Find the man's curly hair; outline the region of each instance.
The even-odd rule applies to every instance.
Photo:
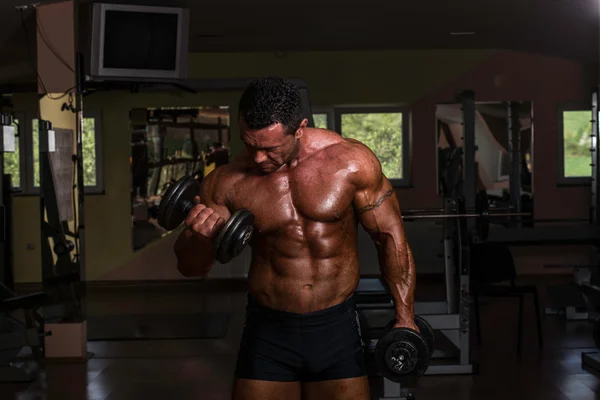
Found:
[[[258,79],[249,84],[243,93],[239,102],[238,117],[249,129],[261,129],[277,123],[280,123],[287,128],[287,134],[293,134],[300,124],[303,118],[302,111],[302,102],[299,90],[293,83],[286,79],[278,77],[273,77],[269,76]]]

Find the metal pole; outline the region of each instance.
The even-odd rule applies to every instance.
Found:
[[[440,208],[441,209],[435,208],[431,208],[427,209],[403,209],[402,214],[407,217],[414,215],[431,214],[440,213],[451,213],[453,208],[449,210],[444,209]],[[495,207],[492,209],[494,213],[508,212],[512,212],[511,208],[503,207]],[[475,209],[467,209],[466,212],[471,213],[476,213],[479,212]]]
[[[446,292],[447,310],[448,314],[458,314],[458,302],[456,278],[456,263],[454,250],[456,245],[454,241],[456,229],[456,220],[447,219],[444,224],[444,255]],[[454,207],[454,200],[446,197],[445,202],[446,213],[450,213]]]
[[[465,222],[466,232],[458,232],[462,238],[460,248],[461,255],[459,269],[460,277],[459,300],[459,309],[460,321],[459,325],[460,365],[470,365],[470,349],[470,246],[475,230],[475,220],[466,218]],[[462,98],[463,142],[463,181],[464,209],[474,209],[476,201],[477,174],[475,161],[476,147],[476,135],[475,126],[476,111],[473,91],[464,91]],[[461,221],[456,225],[462,225]]]
[[[2,247],[1,259],[2,266],[0,266],[0,270],[2,270],[2,275],[0,275],[0,283],[1,283],[12,291],[14,291],[14,272],[13,251],[5,251],[12,248],[13,239],[12,234],[13,221],[12,212],[13,208],[12,189],[12,174],[3,174],[2,177],[3,181],[0,189],[2,190],[2,207],[4,222],[2,227],[3,231],[3,240],[0,244]],[[0,153],[0,168],[3,168],[3,159],[4,153]]]
[[[533,214],[526,212],[519,213],[515,212],[510,213],[468,213],[446,214],[434,214],[412,215],[401,217],[405,220],[418,219],[439,219],[462,218],[491,218],[514,217],[531,217]],[[553,222],[570,222],[566,221],[559,220]]]
[[[477,173],[475,159],[476,149],[476,136],[475,125],[476,112],[474,99],[474,95],[472,91],[465,91],[462,96],[463,138],[463,190],[466,209],[474,209],[476,201]],[[473,232],[475,227],[474,221],[467,222],[467,229],[468,233]]]
[[[10,216],[7,213],[5,206],[2,201],[4,198],[4,193],[5,189],[0,182],[0,282],[3,282],[6,278],[7,271],[10,266],[5,262],[7,254],[6,242],[7,234],[7,220]],[[4,114],[0,114],[0,127],[2,136],[2,140],[4,140],[4,126],[10,125],[10,119]],[[4,148],[2,148],[0,152],[0,178],[3,179],[4,171]]]
[[[598,196],[600,181],[599,183],[600,171],[600,161],[598,145],[599,127],[598,117],[600,111],[598,108],[598,97],[599,95],[597,88],[592,94],[592,114],[591,118],[592,126],[592,130],[590,134],[591,138],[591,154],[592,162],[591,191],[590,216],[593,224],[599,225],[598,212],[600,205],[600,199]]]
[[[76,94],[75,92],[76,105],[78,112],[75,113],[76,123],[75,137],[76,153],[76,174],[77,206],[73,205],[76,210],[77,219],[75,229],[77,248],[77,260],[79,264],[79,283],[84,285],[87,279],[86,270],[85,231],[84,191],[85,185],[84,177],[83,160],[83,87],[85,78],[83,60],[83,53],[76,53]]]
[[[519,212],[521,211],[521,158],[520,133],[519,110],[519,103],[515,102],[509,102],[507,107],[508,121],[508,129],[509,151],[511,166],[510,178],[509,182],[510,188],[510,198],[509,203],[512,211]]]

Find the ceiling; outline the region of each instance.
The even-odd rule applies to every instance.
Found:
[[[575,59],[596,64],[599,58],[599,0],[427,0],[411,1],[373,0],[369,1],[341,0],[318,1],[314,0],[293,3],[277,0],[143,0],[122,0],[123,4],[176,5],[189,7],[191,11],[190,32],[190,52],[292,51],[313,50],[347,50],[461,48],[512,49]],[[20,12],[14,6],[24,4],[23,0],[0,0],[0,80],[18,79],[31,65]],[[24,11],[31,51],[35,53],[35,22],[30,11]],[[475,34],[450,34],[467,32]]]

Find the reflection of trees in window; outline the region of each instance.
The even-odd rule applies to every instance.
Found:
[[[316,128],[327,129],[328,129],[328,115],[325,113],[314,113],[313,116],[314,124]]]
[[[84,186],[95,186],[97,181],[96,168],[97,165],[96,160],[96,143],[95,122],[95,118],[83,118],[82,144],[84,177]]]
[[[587,177],[591,176],[591,156],[590,152],[592,127],[591,120],[591,111],[587,110],[583,111],[563,111],[563,118],[564,172],[564,177]]]
[[[40,163],[39,156],[39,123],[38,119],[33,119],[32,124],[33,154],[33,182],[35,187],[39,187],[40,183],[40,172],[39,167]]]
[[[363,143],[371,149],[378,158],[382,166],[382,170],[388,179],[403,179],[403,173],[402,154],[403,148],[402,113],[343,113],[341,116],[341,132],[344,137],[353,138]]]

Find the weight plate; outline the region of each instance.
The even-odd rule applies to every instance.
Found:
[[[241,253],[250,240],[253,234],[253,226],[255,218],[253,213],[246,209],[239,209],[233,213],[223,228],[219,233],[215,241],[214,247],[215,259],[222,264],[228,263],[232,259]]]
[[[384,377],[394,382],[400,382],[409,375],[417,378],[423,375],[429,365],[429,351],[425,342],[422,336],[414,330],[406,328],[392,329],[378,341],[375,350],[375,361],[378,368]]]
[[[420,316],[416,315],[414,320],[419,330],[419,331],[425,342],[429,351],[429,356],[431,357],[435,349],[435,337],[434,332],[431,326],[425,319]],[[392,318],[385,327],[385,331],[388,331],[392,329],[396,321]]]
[[[600,349],[600,318],[597,318],[594,323],[593,330],[593,336],[594,342],[597,348]]]
[[[415,318],[415,323],[419,329],[421,335],[424,339],[427,345],[429,352],[429,357],[432,356],[435,349],[435,338],[433,329],[429,323],[422,317],[417,315]]]
[[[158,224],[167,230],[170,231],[178,227],[186,218],[189,208],[185,205],[193,205],[193,198],[200,194],[200,182],[193,178],[186,175],[178,181],[170,186],[166,192],[162,197],[159,207],[158,214]]]

